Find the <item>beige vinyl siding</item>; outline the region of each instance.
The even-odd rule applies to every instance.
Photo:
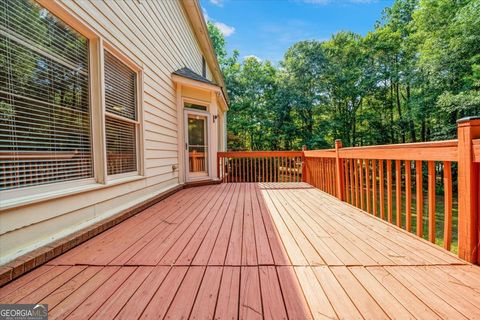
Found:
[[[173,171],[171,166],[179,164],[178,147],[177,111],[175,86],[170,78],[172,72],[183,67],[187,67],[200,74],[202,70],[202,53],[182,5],[177,1],[130,0],[114,1],[60,0],[67,10],[100,35],[102,39],[117,49],[143,69],[143,111],[144,133],[143,142],[144,150],[145,178],[127,178],[121,183],[117,181],[107,185],[93,185],[72,190],[72,195],[57,197],[53,191],[49,200],[0,212],[0,262],[4,262],[28,251],[92,224],[174,187],[179,183],[178,170]],[[212,80],[212,73],[207,65],[207,77]]]

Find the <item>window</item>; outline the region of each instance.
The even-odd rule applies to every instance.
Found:
[[[207,75],[206,64],[205,58],[202,55],[202,76],[206,78]]]
[[[0,5],[0,25],[2,29],[0,35],[0,191],[56,182],[89,178],[93,177],[93,166],[91,144],[91,116],[89,100],[89,58],[88,40],[49,12],[32,1],[24,0],[1,0]]]
[[[133,172],[137,171],[137,134],[138,130],[137,111],[137,103],[136,90],[137,74],[113,55],[110,51],[105,50],[104,58],[105,72],[105,106],[106,110],[105,119],[106,143],[107,157],[107,171],[108,175],[112,175]]]
[[[184,105],[185,108],[194,109],[198,110],[207,111],[207,106],[191,103],[189,103],[185,102]]]

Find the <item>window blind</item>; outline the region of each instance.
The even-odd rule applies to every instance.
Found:
[[[88,63],[88,40],[33,1],[23,0],[1,0],[0,5],[0,190],[19,188],[36,185],[93,177],[93,166],[91,152]]]
[[[137,148],[136,144],[137,126],[136,87],[136,73],[109,52],[105,50],[104,55],[105,80],[106,136],[107,162],[107,173],[111,175],[137,171]]]

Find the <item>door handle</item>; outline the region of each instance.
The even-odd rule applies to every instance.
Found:
[[[185,150],[188,150],[188,143],[185,143]]]

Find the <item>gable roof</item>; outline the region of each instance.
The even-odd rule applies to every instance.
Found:
[[[196,73],[187,67],[182,68],[172,72],[172,79],[174,82],[189,86],[206,89],[209,91],[215,91],[221,97],[222,105],[223,110],[228,110],[228,101],[225,92],[224,88],[215,83],[208,79]]]
[[[217,85],[221,87],[224,96],[228,99],[223,76],[214,50],[208,31],[205,19],[198,0],[181,0],[182,5],[192,26],[192,29],[199,43],[200,48],[204,54],[205,59],[213,75],[213,77]]]
[[[186,67],[184,67],[172,73],[183,77],[185,77],[194,80],[203,82],[209,84],[216,85],[215,83],[204,77],[196,73],[192,70]]]

